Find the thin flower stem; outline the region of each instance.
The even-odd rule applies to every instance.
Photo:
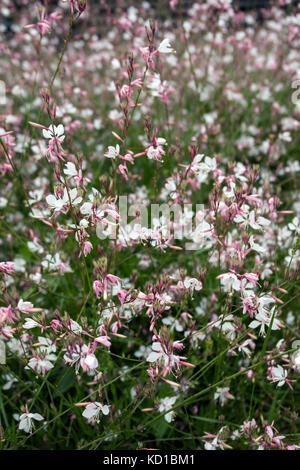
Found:
[[[67,35],[64,41],[64,45],[58,61],[56,69],[50,82],[50,94],[52,94],[52,89],[56,78],[59,72],[62,61],[65,53],[67,49],[67,47],[71,34],[73,26],[74,18],[74,12],[72,8],[71,11],[68,30]]]

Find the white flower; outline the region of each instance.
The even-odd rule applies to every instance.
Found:
[[[213,451],[217,449],[218,443],[217,438],[216,438],[211,442],[205,442],[204,446],[205,450],[213,450]]]
[[[67,201],[67,194],[64,194],[64,196],[62,199],[58,198],[57,198],[53,195],[49,195],[46,197],[46,201],[50,207],[56,211],[60,211],[66,203]]]
[[[5,374],[1,376],[6,382],[2,387],[3,390],[10,390],[13,384],[18,381],[13,375],[9,374]]]
[[[185,358],[169,353],[165,352],[162,345],[158,342],[154,342],[152,345],[152,351],[148,356],[146,360],[151,363],[157,362],[158,360],[162,359],[163,362],[165,366],[167,366],[171,368],[175,366],[176,365],[178,366],[180,359],[185,359]]]
[[[270,225],[270,221],[266,218],[259,216],[256,221],[255,218],[255,212],[253,209],[250,213],[240,214],[236,215],[233,222],[240,223],[246,227],[249,225],[249,226],[255,230],[263,230],[263,227]]]
[[[77,190],[78,189],[74,188],[69,191],[69,195],[72,203],[72,205],[76,205],[81,203],[83,197],[77,196]]]
[[[2,208],[6,207],[7,203],[8,202],[6,198],[2,197],[0,197],[0,208]]]
[[[158,145],[168,145],[166,139],[162,137],[158,137],[156,140]]]
[[[17,306],[18,310],[24,313],[28,312],[27,311],[27,309],[29,309],[33,308],[33,304],[30,302],[23,301],[23,299],[20,299]]]
[[[61,140],[59,141],[63,141],[65,137],[64,134],[64,126],[61,124],[57,125],[59,126],[53,126],[51,125],[48,130],[44,129],[43,130],[43,135],[46,139],[50,139],[57,138]]]
[[[110,146],[109,145],[108,150],[104,155],[105,157],[114,159],[118,156],[120,149],[119,145],[117,143],[116,147]]]
[[[270,316],[267,316],[266,312],[261,311],[256,315],[255,320],[252,321],[249,325],[249,327],[255,329],[255,328],[260,327],[260,334],[265,337],[265,326],[269,327],[272,318],[273,312],[274,311],[272,308],[272,312]],[[280,329],[280,325],[279,321],[275,318],[274,318],[271,330],[276,330]]]
[[[38,340],[40,344],[40,349],[42,352],[46,352],[49,356],[48,358],[53,357],[51,358],[57,357],[53,354],[50,353],[55,352],[56,352],[56,345],[53,343],[51,339],[40,336],[39,335]]]
[[[279,134],[279,136],[278,136],[280,140],[287,142],[291,142],[292,140],[292,139],[291,135],[289,131],[285,131],[285,132]]]
[[[99,417],[101,411],[103,415],[108,415],[109,413],[109,406],[105,405],[103,405],[99,402],[95,402],[87,405],[82,415],[89,420],[94,420],[99,423]]]
[[[219,441],[217,436],[210,442],[205,442],[204,446],[205,450],[213,450],[211,451],[217,450],[218,446],[222,451],[223,449],[222,441]]]
[[[300,341],[298,340],[297,340],[292,343],[292,348],[294,348],[298,347],[298,350],[293,353],[292,358],[292,362],[296,368],[296,369],[300,371]]]
[[[215,328],[220,328],[220,330],[226,337],[229,341],[234,341],[234,340],[236,336],[236,330],[233,322],[234,318],[233,315],[229,315],[225,316],[226,315],[221,315],[218,321],[214,322],[212,322],[212,326],[217,327]]]
[[[226,273],[219,276],[217,277],[221,279],[221,283],[224,288],[224,290],[228,291],[228,292],[232,290],[232,289],[238,291],[240,290],[241,283],[240,281],[234,273],[228,272],[230,273]]]
[[[162,321],[162,323],[166,325],[171,326],[171,329],[175,328],[176,331],[181,332],[185,329],[183,327],[181,324],[178,320],[171,316],[167,316],[169,317],[165,317]]]
[[[26,318],[25,321],[24,325],[23,323],[23,328],[26,329],[30,329],[34,328],[39,325],[36,321],[30,318]]]
[[[165,185],[165,189],[169,192],[167,193],[175,192],[176,190],[176,182],[173,180],[168,180],[166,184]]]
[[[98,361],[95,355],[93,354],[88,354],[83,358],[82,358],[80,363],[84,370],[88,369],[89,371],[92,370],[96,369],[98,366]]]
[[[295,217],[292,222],[288,224],[288,228],[292,231],[295,231],[296,233],[300,233],[300,222],[298,218],[299,217]]]
[[[62,198],[57,198],[53,195],[48,195],[46,198],[46,202],[56,211],[60,211],[65,205],[69,203],[69,197],[70,195],[70,198],[72,205],[76,205],[81,203],[82,199],[81,197],[77,197],[77,190],[78,189],[74,188],[69,191],[69,195],[68,194],[66,190],[65,190]]]
[[[201,162],[199,165],[199,170],[205,172],[203,173],[208,173],[215,170],[217,167],[217,163],[215,158],[212,158],[207,156],[204,158],[204,162]]]
[[[174,397],[166,397],[162,399],[160,399],[158,407],[158,411],[162,413],[172,408],[176,401],[176,396]],[[164,419],[169,423],[171,422],[173,418],[175,413],[174,411],[170,411],[169,413],[165,414]]]
[[[32,357],[29,361],[27,367],[26,365],[25,369],[32,369],[44,375],[51,369],[55,366],[46,358],[38,357]]]
[[[148,87],[151,91],[152,89],[152,95],[154,96],[158,96],[160,88],[161,88],[161,79],[159,74],[157,73],[153,73],[155,74],[148,78]]]
[[[219,400],[220,402],[220,404],[223,408],[224,404],[229,400],[227,399],[231,399],[235,398],[229,393],[229,387],[223,387],[225,388],[219,387],[217,387],[216,391],[214,394],[214,400]]]
[[[25,272],[26,262],[24,259],[20,258],[15,258],[14,261],[14,268],[16,272]]]
[[[248,346],[249,344],[251,348],[251,340],[247,340],[243,342],[243,343],[238,346],[238,350],[243,352],[246,356],[250,357],[252,353],[251,349]]]
[[[284,370],[282,366],[278,365],[279,366],[273,367],[271,369],[271,378],[272,382],[277,382],[277,386],[280,387],[284,385],[286,377],[287,377],[287,370]]]
[[[163,53],[171,53],[175,52],[172,48],[168,39],[166,37],[160,44],[158,48],[158,52]]]
[[[90,202],[86,202],[81,206],[80,211],[83,215],[90,215],[92,211],[93,204]]]
[[[253,234],[252,236],[251,234],[249,241],[250,245],[252,249],[253,250],[259,253],[265,253],[266,251],[266,249],[257,244],[254,240]]]
[[[196,291],[200,291],[202,289],[202,285],[201,281],[200,281],[195,278],[185,278],[184,283],[185,288],[190,289],[193,291],[195,289]]]
[[[153,159],[155,160],[159,159],[160,155],[160,149],[152,146],[150,146],[147,151],[147,156],[149,159]]]
[[[32,420],[34,420],[41,421],[45,419],[39,414],[37,413],[23,413],[20,417],[19,430],[23,430],[24,432],[29,433],[32,431],[33,425]]]
[[[68,175],[69,177],[73,177],[77,175],[78,172],[77,171],[75,164],[72,162],[68,162],[65,167],[64,172],[64,174]]]
[[[268,294],[266,294],[262,293],[260,297],[257,299],[258,305],[258,311],[265,314],[268,313],[268,309],[265,307],[268,307],[270,304],[275,302],[275,300]]]
[[[70,320],[70,325],[69,327],[72,332],[76,334],[80,334],[82,331],[82,327],[75,321],[71,319]]]
[[[69,266],[66,262],[66,261],[63,262],[60,257],[60,253],[56,253],[52,256],[49,254],[46,255],[44,260],[40,264],[46,269],[50,271],[55,271],[59,270],[65,272],[71,272],[71,270]]]
[[[42,254],[43,252],[44,251],[42,246],[38,243],[37,238],[35,238],[31,241],[28,241],[27,244],[28,247],[31,252],[35,253]]]
[[[110,119],[115,120],[117,120],[121,118],[122,116],[121,112],[115,109],[113,110],[111,110],[108,115]],[[111,89],[111,91],[116,88],[115,87],[113,83],[112,85],[113,85]]]
[[[80,224],[79,222],[80,227],[87,228],[89,224],[88,220],[84,219],[81,219]]]
[[[192,161],[191,169],[193,173],[197,174],[197,179],[201,182],[205,181],[207,177],[208,174],[212,171],[216,170],[217,166],[216,158],[212,158],[203,154],[197,154],[194,158],[193,163]],[[204,161],[203,159],[204,156]]]
[[[161,343],[157,342],[154,342],[152,345],[152,352],[148,355],[147,360],[149,362],[155,362],[165,355]]]
[[[223,188],[223,192],[226,197],[229,198],[233,198],[235,194],[234,195],[234,190],[236,186],[234,182],[232,180],[230,183],[230,191],[227,187]]]

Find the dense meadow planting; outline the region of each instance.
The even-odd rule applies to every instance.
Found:
[[[300,8],[287,1],[273,2],[270,8],[257,12],[234,9],[229,0],[197,1],[187,8],[178,1],[145,2],[95,2],[72,0],[49,2],[1,0],[0,17],[0,287],[0,449],[248,449],[300,449],[300,328],[299,309],[300,201],[299,195],[300,61]]]

